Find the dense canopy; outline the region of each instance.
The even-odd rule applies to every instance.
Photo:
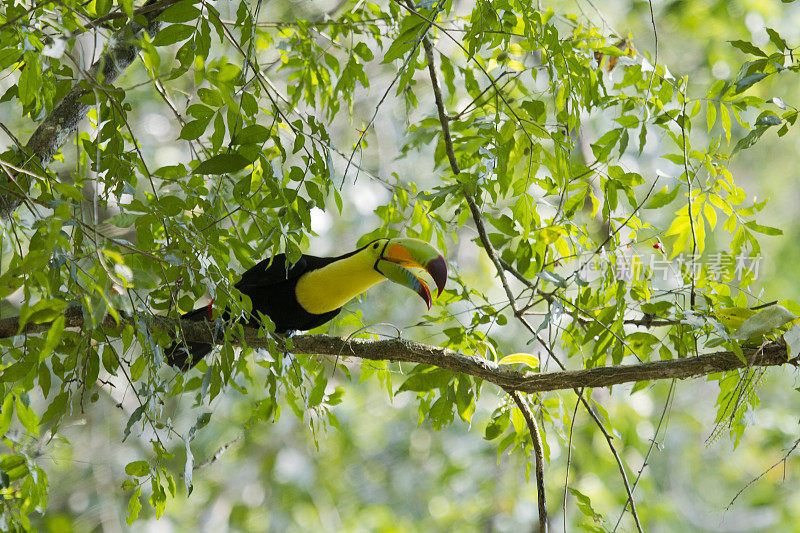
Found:
[[[0,482],[2,531],[139,530],[342,531],[515,531],[532,528],[607,530],[787,530],[800,516],[794,450],[798,446],[796,372],[800,342],[796,240],[798,63],[794,54],[800,10],[790,2],[531,2],[526,0],[259,2],[65,0],[57,3],[8,0],[0,5]],[[424,284],[445,281],[396,270],[337,315],[309,334],[284,337],[247,319],[262,295],[236,285],[243,273],[268,257],[337,257],[381,238],[418,238],[442,253],[448,267],[444,292],[432,302]],[[196,367],[182,371],[165,363],[175,341],[215,346]],[[195,307],[209,310],[208,322],[179,320]]]

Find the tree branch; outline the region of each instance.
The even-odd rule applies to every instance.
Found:
[[[504,389],[532,393],[572,389],[606,387],[626,383],[695,377],[752,366],[766,367],[797,363],[798,357],[788,361],[786,347],[778,343],[769,343],[761,348],[744,350],[744,362],[732,352],[724,351],[687,358],[634,364],[541,373],[528,370],[517,370],[514,365],[500,365],[490,360],[444,348],[398,338],[383,340],[346,339],[325,335],[298,335],[291,338],[287,352],[352,357],[381,361],[422,363],[473,376],[495,384]],[[214,324],[210,322],[197,322],[157,316],[148,316],[143,319],[152,326],[168,331],[173,331],[180,326],[184,341],[217,344],[224,342],[214,332]],[[22,334],[46,331],[51,324],[27,324],[20,330],[18,316],[0,320],[0,338],[7,338]],[[236,346],[243,343],[254,348],[269,348],[270,340],[256,329],[244,327],[244,338],[231,340]],[[64,311],[65,326],[71,328],[84,328],[84,318],[80,307],[69,307]],[[121,312],[120,324],[108,315],[101,326],[111,329],[127,324],[135,324],[135,318]]]
[[[178,0],[149,0],[138,12],[147,22],[147,26],[143,27],[136,22],[131,21],[108,41],[107,49],[88,71],[88,80],[79,80],[46,118],[41,123],[30,138],[25,148],[28,156],[37,157],[42,167],[46,167],[61,146],[86,115],[90,105],[81,100],[93,91],[91,86],[99,82],[111,84],[120,76],[135,59],[140,49],[138,42],[145,31],[152,37],[158,32],[162,24],[157,18],[166,8],[178,2]],[[23,202],[21,196],[2,191],[0,195],[0,216],[6,218]],[[30,179],[24,178],[19,185],[27,187]]]
[[[514,401],[522,413],[527,423],[533,444],[535,457],[535,469],[537,486],[538,502],[539,528],[539,533],[547,533],[548,529],[548,519],[546,503],[544,471],[544,457],[542,443],[539,429],[534,415],[530,408],[518,391],[508,391]]]

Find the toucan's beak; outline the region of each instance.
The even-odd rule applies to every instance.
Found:
[[[427,243],[418,239],[404,238],[390,239],[374,267],[390,280],[413,290],[422,297],[429,309],[432,303],[431,293],[426,283],[410,269],[422,269],[428,272],[438,288],[437,296],[441,294],[447,280],[447,268],[444,258],[437,250]]]

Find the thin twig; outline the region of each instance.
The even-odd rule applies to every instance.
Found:
[[[540,433],[535,417],[530,408],[518,391],[507,391],[511,396],[522,413],[528,426],[534,448],[536,477],[538,500],[539,533],[546,533],[548,530],[548,521],[546,503],[544,472],[544,459],[543,450]]]
[[[570,427],[568,445],[568,452],[566,464],[566,470],[564,488],[563,505],[562,507],[563,515],[564,533],[567,533],[567,522],[566,515],[568,491],[570,469],[571,465],[571,457],[573,433],[578,407],[583,394],[583,390],[582,388],[578,394],[579,398],[576,402],[572,417],[570,423]]]
[[[440,87],[438,82],[432,44],[426,34],[422,39],[422,43],[425,51],[432,88],[439,118],[442,129],[446,153],[453,173],[457,175],[461,172],[456,160],[450,132],[448,116],[444,108]]]
[[[696,297],[695,290],[695,270],[696,252],[698,244],[693,215],[693,179],[689,172],[689,168],[686,129],[685,125],[688,118],[686,114],[686,105],[687,97],[686,88],[688,79],[684,85],[682,109],[680,125],[682,140],[682,148],[684,164],[684,171],[688,188],[688,214],[692,240],[692,253],[690,267],[690,278],[691,282],[690,301],[690,308],[694,310]]]
[[[633,484],[631,491],[633,493],[637,487],[645,468],[648,464],[648,461],[651,454],[656,445],[657,439],[664,420],[667,413],[673,397],[673,393],[676,381],[674,379],[670,385],[667,398],[664,405],[659,421],[652,438],[651,443],[642,465]],[[627,509],[629,502],[626,501],[626,503],[615,526],[613,531],[615,532],[618,528]]]
[[[423,40],[434,23],[429,22],[427,26],[421,31],[418,34],[417,40],[403,65],[387,87],[377,105],[369,122],[361,131],[358,139],[354,146],[350,156],[342,178],[342,186],[344,183],[348,172],[356,153],[360,147],[366,133],[374,123],[380,108],[384,102],[394,85],[401,76],[412,60],[415,60],[420,41]]]
[[[639,533],[643,533],[643,531],[638,515],[631,487],[621,458],[613,443],[613,438],[592,408],[587,408],[587,412],[592,417],[603,434],[618,466],[628,498],[626,503],[630,503],[631,509],[631,513],[633,517]]]
[[[205,467],[215,462],[220,459],[225,452],[233,445],[243,438],[244,434],[244,431],[242,431],[233,439],[227,442],[223,445],[210,457],[204,461],[199,463],[195,464],[192,469],[194,471]],[[185,474],[181,471],[180,477],[183,478]]]
[[[785,462],[790,455],[800,446],[800,439],[797,439],[792,446],[782,458],[749,482],[741,489],[737,493],[725,509],[728,510],[734,503],[739,496],[752,485],[758,481],[779,465]]]
[[[644,99],[645,103],[649,100],[654,79],[656,75],[658,60],[659,47],[658,46],[658,34],[655,20],[652,0],[648,0],[650,14],[654,37],[654,60],[653,69],[651,74],[647,91]]]
[[[427,17],[414,8],[404,4],[399,0],[392,0],[406,9],[411,13],[421,18],[440,31],[458,46],[465,54],[468,60],[472,61],[487,78],[495,89],[497,95],[520,126],[528,139],[532,146],[535,142],[526,128],[522,126],[523,121],[519,116],[506,97],[502,92],[497,85],[497,80],[491,76],[481,62],[476,59],[459,40],[452,36],[450,31],[438,24],[432,19]],[[546,131],[541,125],[533,124],[534,126],[546,133]]]

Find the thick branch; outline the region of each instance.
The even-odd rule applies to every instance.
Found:
[[[94,85],[100,82],[107,84],[113,83],[135,59],[140,49],[138,42],[145,31],[152,37],[158,32],[162,23],[155,19],[167,8],[179,0],[150,0],[137,12],[148,22],[146,27],[131,21],[109,40],[107,48],[100,58],[91,66],[87,73],[88,80],[79,81],[35,130],[25,147],[29,155],[37,158],[42,166],[46,167],[61,146],[86,115],[90,106],[81,100],[92,93]],[[7,193],[0,193],[0,216],[6,217],[19,206],[22,200],[20,196]]]
[[[325,335],[299,335],[291,338],[290,353],[300,353],[360,358],[381,361],[422,363],[477,377],[506,389],[530,393],[572,389],[605,387],[625,383],[671,379],[682,379],[738,369],[747,366],[781,366],[788,362],[786,346],[776,343],[767,344],[761,349],[744,350],[746,364],[731,351],[723,351],[694,357],[636,364],[542,373],[517,370],[513,365],[500,365],[490,360],[444,348],[397,338],[385,340],[344,339]],[[148,316],[145,321],[165,331],[173,331],[180,325],[185,340],[189,342],[220,343],[219,335],[214,335],[212,323]],[[23,333],[33,333],[47,330],[50,324],[28,324],[20,333],[18,317],[0,319],[0,338],[7,338]],[[259,336],[258,330],[245,327],[242,341],[253,348],[269,348],[269,339]],[[80,308],[70,307],[65,311],[66,327],[81,328],[84,322]],[[108,328],[118,327],[109,315],[101,326]],[[123,315],[122,324],[133,324],[134,319]]]

